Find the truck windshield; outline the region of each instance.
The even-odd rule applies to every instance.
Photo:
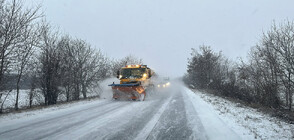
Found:
[[[121,74],[123,79],[130,78],[142,78],[143,74],[147,71],[146,70],[145,68],[126,68],[128,69],[123,69],[121,70]]]

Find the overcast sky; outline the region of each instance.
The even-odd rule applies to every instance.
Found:
[[[87,40],[93,46],[100,49],[111,58],[119,59],[131,54],[140,58],[156,72],[165,76],[181,76],[186,72],[187,60],[190,56],[191,48],[197,48],[203,44],[211,46],[213,50],[220,51],[232,60],[237,60],[238,56],[246,59],[247,54],[252,46],[254,46],[259,41],[263,31],[267,31],[275,20],[276,24],[283,22],[287,19],[291,21],[294,20],[294,0],[31,0],[26,3],[42,3],[42,7],[47,19],[52,25],[60,28],[62,32],[70,34],[71,36]]]

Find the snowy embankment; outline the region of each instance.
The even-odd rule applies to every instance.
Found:
[[[54,105],[44,108],[42,108],[34,110],[28,110],[20,112],[4,114],[5,115],[0,115],[0,124],[3,124],[8,121],[14,121],[16,122],[22,120],[34,120],[34,119],[39,117],[40,118],[50,116],[51,116],[53,119],[55,115],[52,114],[54,114],[65,113],[90,106],[98,102],[101,103],[105,102],[105,100],[101,100],[97,98],[96,99],[84,100],[76,102],[72,102],[68,104],[62,104]]]
[[[16,94],[17,94],[16,90],[12,90],[11,92],[5,91],[4,91],[1,99],[0,99],[3,104],[3,109],[6,110],[4,109],[14,108],[14,106],[16,102]],[[30,90],[20,90],[19,93],[19,98],[18,105],[19,103],[19,108],[24,108],[29,106],[29,94]],[[43,103],[44,102],[44,98],[43,97],[40,93],[42,92],[38,90],[37,91],[34,95],[33,102],[32,100],[32,105],[39,105]]]
[[[205,109],[215,112],[215,113],[221,121],[243,139],[294,139],[294,125],[285,122],[279,119],[272,117],[257,110],[246,106],[240,105],[242,104],[232,102],[226,99],[210,94],[203,93],[196,90],[192,91],[186,88],[186,92],[189,97],[193,101],[193,105],[197,108],[199,116],[205,128],[207,133],[211,133],[210,137],[213,136],[213,133],[226,133],[225,130],[216,130],[222,127],[215,125],[223,125],[214,123],[215,117],[209,116],[212,115],[205,113]],[[230,135],[230,133],[227,134]]]
[[[14,108],[14,106],[16,102],[16,97],[17,93],[16,90],[13,90],[10,92],[5,91],[1,98],[1,102],[2,104],[4,100],[3,108],[4,110]],[[20,109],[29,107],[30,100],[29,96],[30,92],[30,90],[20,90],[19,95],[19,102],[18,100],[19,107]],[[44,104],[44,95],[43,97],[42,92],[40,89],[36,89],[36,90],[34,93],[32,103],[33,106],[36,106]],[[91,91],[89,91],[88,97],[94,97],[98,95],[99,95],[99,90],[95,90],[98,92],[92,91],[96,89],[91,89]],[[64,102],[66,101],[66,97],[65,94],[60,94],[58,97],[57,102]],[[83,98],[81,94],[81,99]]]
[[[88,97],[94,97],[99,96],[104,99],[109,99],[113,96],[112,95],[107,93],[111,93],[111,88],[107,86],[113,82],[119,83],[118,82],[117,78],[108,78],[100,82],[98,87],[96,87],[90,88],[87,94]],[[2,96],[0,100],[0,107],[3,102],[3,106],[4,111],[7,109],[14,108],[14,106],[16,102],[16,90],[12,90],[11,92],[5,91],[4,91]],[[30,91],[29,89],[21,89],[19,93],[19,98],[18,105],[19,103],[19,108],[25,108],[29,107],[29,103],[30,101],[29,97]],[[42,92],[40,89],[36,89],[33,94],[33,98],[32,105],[35,106],[44,104],[44,95],[43,97]],[[64,93],[62,92],[61,92],[58,97],[57,101],[60,102],[64,102],[66,101],[66,97]],[[83,97],[81,94],[80,96],[81,100]]]
[[[40,109],[34,110],[27,110],[20,113],[10,113],[3,115],[0,116],[0,123],[8,120],[12,120],[16,119],[25,118],[39,114],[55,113],[58,114],[58,112],[61,112],[69,110],[75,110],[81,108],[83,108],[83,106],[88,106],[92,104],[98,103],[102,102],[103,103],[107,100],[102,100],[98,98],[95,99],[83,100],[82,100],[65,104],[60,104],[48,106],[46,108],[40,107]],[[112,98],[111,89],[111,88],[107,85],[113,82],[117,82],[117,78],[109,78],[102,81],[101,80],[99,91],[94,92],[92,91],[94,93],[88,94],[93,96],[99,94],[96,92],[99,92],[101,98],[110,100]],[[29,90],[20,90],[19,104],[20,108],[26,107],[29,106]],[[16,94],[16,90],[12,90],[12,91],[8,96],[4,104],[4,109],[9,108],[13,108],[15,103]],[[37,105],[43,103],[44,101],[43,96],[39,93],[42,91],[39,91],[37,95],[34,99],[33,101],[33,105]],[[60,98],[59,96],[59,101],[63,101],[65,97],[61,96]]]

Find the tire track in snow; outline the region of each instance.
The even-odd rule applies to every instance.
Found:
[[[97,131],[92,132],[85,137],[82,138],[85,139],[97,139],[96,135],[100,137],[99,138],[110,140],[118,140],[116,139],[125,140],[134,139],[146,125],[153,117],[160,108],[168,99],[168,98],[159,97],[149,100],[145,101],[138,104],[134,104],[134,106],[130,110],[132,111],[127,111],[127,113],[122,114],[124,115],[117,116],[105,126]],[[111,125],[115,125],[115,127],[111,127]]]
[[[100,105],[103,105],[99,107],[101,107],[107,105],[109,105],[105,103],[111,103],[109,102],[103,103],[105,102],[102,102],[92,107],[85,109],[77,111],[76,111],[62,115],[62,116],[50,118],[51,119],[42,120],[32,123],[28,124],[12,129],[1,132],[0,131],[0,136],[6,133],[8,133],[12,131],[14,131],[25,128],[30,127],[36,126],[36,127],[40,125],[45,124],[54,120],[58,119],[65,118],[72,115],[82,113],[80,112],[84,112],[90,110],[94,108],[98,108],[96,107]]]
[[[146,140],[155,126],[158,122],[160,118],[170,102],[172,98],[173,97],[169,97],[169,98],[161,107],[152,118],[141,131],[137,136],[135,139],[136,140]]]
[[[67,131],[68,132],[63,132],[50,138],[57,140],[59,139],[63,140],[64,139],[82,139],[80,140],[89,139],[108,139],[110,138],[105,138],[105,134],[104,135],[102,135],[98,133],[95,132],[100,131],[102,130],[100,129],[108,129],[110,124],[116,127],[113,129],[118,129],[119,124],[111,124],[116,120],[121,116],[125,116],[128,111],[140,104],[140,102],[136,103],[136,102],[131,101],[124,105],[118,106],[117,108],[112,111],[108,113],[106,113],[96,118],[94,118],[81,126],[78,126]],[[109,130],[106,134],[107,135],[109,135]],[[94,132],[94,136],[93,134]]]
[[[109,114],[109,113],[117,111],[119,108],[124,107],[130,104],[130,102],[126,102],[122,104],[119,103],[119,104],[106,109],[93,116],[86,118],[85,118],[81,121],[79,121],[75,123],[68,125],[63,126],[62,128],[56,129],[56,130],[52,132],[37,138],[35,139],[43,139],[53,135],[61,135],[65,132],[63,131],[69,131],[67,130],[73,131],[73,129],[80,128],[81,126],[82,125],[88,123],[86,122],[90,122],[94,120],[92,119],[99,118],[104,118],[104,116]]]
[[[174,95],[170,103],[166,109],[163,113],[163,114],[151,133],[150,134],[147,139],[149,140],[160,139],[197,139],[206,140],[204,139],[203,139],[202,135],[194,135],[194,131],[196,130],[192,128],[190,124],[190,119],[187,115],[187,112],[184,99],[183,97],[183,93],[179,90],[177,90],[177,91]],[[200,120],[195,127],[196,127],[200,129],[201,124]],[[197,133],[200,134],[202,133]]]
[[[101,116],[107,113],[111,112],[121,106],[123,106],[129,104],[128,102],[123,103],[119,102],[115,103],[110,101],[109,103],[105,104],[100,104],[102,105],[97,107],[97,105],[94,106],[81,111],[76,111],[56,118],[52,118],[48,120],[35,122],[31,124],[28,124],[19,128],[6,131],[1,133],[0,138],[0,140],[2,136],[3,138],[7,137],[11,138],[14,137],[29,136],[30,139],[37,139],[46,138],[46,137],[66,130],[78,125],[80,125],[89,121],[94,118]],[[90,112],[98,112],[97,114],[91,115],[91,114],[87,116],[80,121],[78,121],[81,114],[82,113],[88,113],[86,112],[90,110],[93,110]],[[37,138],[34,137],[39,137]]]

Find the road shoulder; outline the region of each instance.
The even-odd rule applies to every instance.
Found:
[[[220,97],[202,92],[196,90],[192,91],[190,89],[186,89],[186,91],[193,94],[194,98],[200,99],[206,103],[210,108],[210,109],[214,111],[218,118],[222,120],[230,129],[235,131],[237,135],[238,135],[243,139],[294,139],[294,125],[285,122],[279,119],[263,113],[257,110],[250,107],[245,106],[239,103],[236,103]]]

